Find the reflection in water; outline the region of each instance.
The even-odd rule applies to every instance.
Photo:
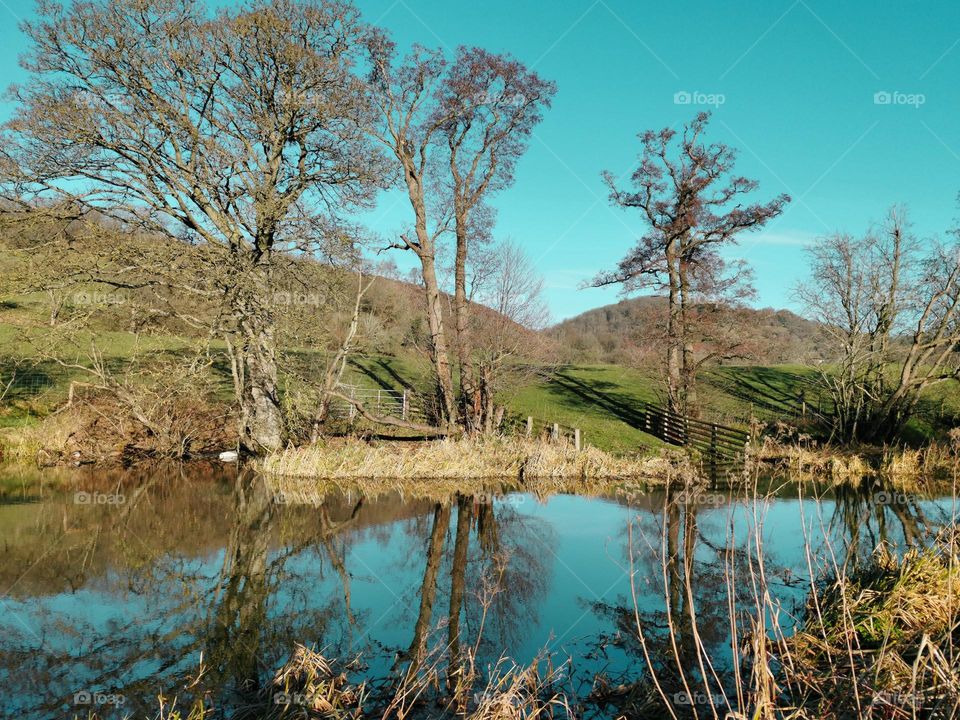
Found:
[[[57,483],[7,483],[0,511],[2,614],[0,621],[0,715],[28,718],[68,717],[91,709],[74,704],[78,692],[102,693],[101,716],[155,714],[157,694],[206,697],[219,717],[239,717],[239,710],[263,701],[263,690],[298,642],[347,661],[356,678],[385,679],[429,665],[438,669],[448,692],[466,682],[467,667],[481,672],[504,654],[524,664],[545,648],[560,658],[571,657],[570,678],[581,699],[593,694],[596,717],[623,711],[638,715],[646,702],[645,655],[677,692],[688,678],[669,671],[677,666],[727,685],[739,670],[731,662],[730,566],[747,578],[762,534],[769,585],[788,619],[802,608],[809,572],[821,569],[804,549],[805,533],[849,560],[868,555],[880,541],[898,546],[920,543],[952,515],[951,501],[879,496],[880,488],[843,489],[816,501],[790,486],[775,500],[755,500],[732,493],[649,493],[625,498],[595,498],[559,495],[541,501],[523,494],[495,498],[460,495],[415,499],[330,496],[300,505],[278,496],[253,472],[203,467],[76,475]],[[750,603],[750,588],[732,588],[737,602]]]

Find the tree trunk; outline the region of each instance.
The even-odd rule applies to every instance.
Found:
[[[426,556],[426,562],[423,579],[420,590],[420,606],[408,655],[414,666],[418,666],[427,655],[427,635],[430,628],[437,587],[437,579],[442,559],[444,544],[449,525],[450,511],[449,505],[435,504],[431,534]]]
[[[442,314],[442,300],[437,280],[435,263],[432,253],[429,257],[425,256],[421,257],[424,286],[426,298],[428,322],[431,336],[431,351],[433,363],[435,368],[439,417],[440,425],[446,425],[456,421],[456,411],[451,371]]]
[[[213,596],[220,599],[208,612],[211,619],[204,656],[207,660],[212,687],[223,687],[231,680],[247,699],[255,695],[260,682],[260,665],[258,661],[266,617],[266,599],[269,594],[268,569],[269,540],[274,519],[273,498],[262,479],[254,473],[241,471],[234,485],[235,508],[232,515],[233,523],[225,555],[224,567],[218,580],[218,592]]]
[[[456,683],[456,676],[460,669],[461,650],[460,635],[460,618],[465,596],[466,578],[469,544],[470,528],[472,519],[473,497],[459,496],[457,502],[457,523],[451,577],[448,622],[448,638],[449,656],[448,683],[452,688]]]
[[[319,403],[314,419],[311,435],[311,442],[315,443],[319,439],[322,427],[328,418],[333,393],[339,384],[344,372],[348,356],[351,351],[353,341],[359,327],[361,301],[366,289],[363,285],[363,278],[362,271],[358,271],[358,288],[352,318],[344,338],[326,370]]]
[[[688,267],[686,261],[680,260],[678,273],[679,291],[680,343],[682,347],[681,356],[681,412],[685,415],[689,415],[695,411],[696,403],[696,390],[695,383],[696,369],[688,313],[690,309],[690,291]]]
[[[454,302],[454,310],[457,339],[457,348],[460,377],[460,409],[461,419],[468,433],[481,429],[482,419],[476,411],[477,401],[476,396],[477,390],[474,383],[471,346],[469,334],[469,310],[466,292],[467,231],[466,220],[458,214],[456,221],[455,285]]]
[[[236,325],[237,344],[233,349],[233,372],[240,408],[240,442],[243,449],[254,454],[262,454],[279,449],[284,441],[284,418],[277,391],[278,379],[273,319],[264,303],[268,295],[269,285],[265,272],[259,272],[251,286],[237,292],[234,310]]]
[[[422,180],[411,155],[405,148],[398,147],[396,151],[404,168],[404,175],[409,197],[415,218],[416,243],[407,242],[407,247],[415,251],[421,263],[426,305],[426,311],[431,340],[431,359],[434,366],[437,400],[438,425],[448,425],[456,420],[456,411],[451,370],[442,310],[442,301],[436,271],[434,242],[427,228],[426,204],[424,200]]]
[[[668,409],[673,412],[681,413],[684,411],[682,395],[682,355],[683,351],[682,322],[680,299],[679,276],[676,266],[675,252],[672,245],[667,248],[668,279],[669,283],[667,328],[667,381]]]

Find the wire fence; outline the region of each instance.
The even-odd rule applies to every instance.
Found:
[[[69,374],[65,372],[27,371],[12,370],[4,373],[0,372],[0,401],[8,403],[47,399],[53,400],[66,395],[70,380]]]
[[[500,431],[533,439],[572,444],[577,451],[586,446],[584,433],[579,428],[530,416],[512,415],[504,418]]]
[[[355,419],[358,413],[356,405],[352,400],[360,404],[370,413],[380,417],[392,417],[407,421],[424,422],[427,416],[423,399],[417,394],[405,389],[401,391],[383,388],[373,388],[350,384],[341,383],[337,385],[337,392],[349,398],[334,397],[330,404],[330,413],[332,417],[351,420]]]

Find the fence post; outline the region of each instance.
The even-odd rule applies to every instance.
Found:
[[[574,428],[574,440],[575,450],[580,452],[581,448],[581,432],[579,428]]]
[[[712,423],[710,437],[710,476],[711,482],[715,484],[719,482],[718,467],[718,427],[716,423]]]
[[[351,422],[354,420],[356,412],[356,407],[351,401],[349,409],[349,418]],[[350,396],[352,400],[355,399],[355,386],[351,385],[350,388]]]
[[[381,413],[381,389],[377,388],[377,414],[380,415]]]
[[[559,424],[554,422],[552,432],[552,439],[555,443],[559,438]]]
[[[402,400],[402,419],[407,421],[408,407],[408,400],[407,391],[406,387],[403,391]]]
[[[526,437],[529,438],[532,436],[533,428],[533,416],[528,416],[526,420]]]

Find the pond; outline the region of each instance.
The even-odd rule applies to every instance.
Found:
[[[197,465],[129,470],[36,474],[0,469],[0,716],[25,718],[156,716],[158,693],[184,700],[203,692],[216,717],[240,717],[300,643],[341,661],[352,681],[367,680],[374,688],[410,661],[443,663],[446,656],[474,656],[482,673],[503,657],[524,664],[547,655],[570,696],[583,703],[587,717],[615,717],[617,704],[597,691],[645,677],[645,652],[659,658],[694,628],[676,617],[690,603],[697,609],[697,641],[707,649],[720,675],[731,670],[730,578],[756,577],[761,566],[766,587],[775,597],[785,629],[801,614],[809,590],[808,577],[852,556],[867,556],[880,541],[899,546],[923,542],[956,514],[951,497],[919,497],[873,488],[822,493],[793,484],[758,491],[710,490],[690,493],[632,488],[606,497],[495,491],[476,495],[279,493],[262,476],[234,467]],[[645,644],[638,642],[638,623],[644,630]]]

